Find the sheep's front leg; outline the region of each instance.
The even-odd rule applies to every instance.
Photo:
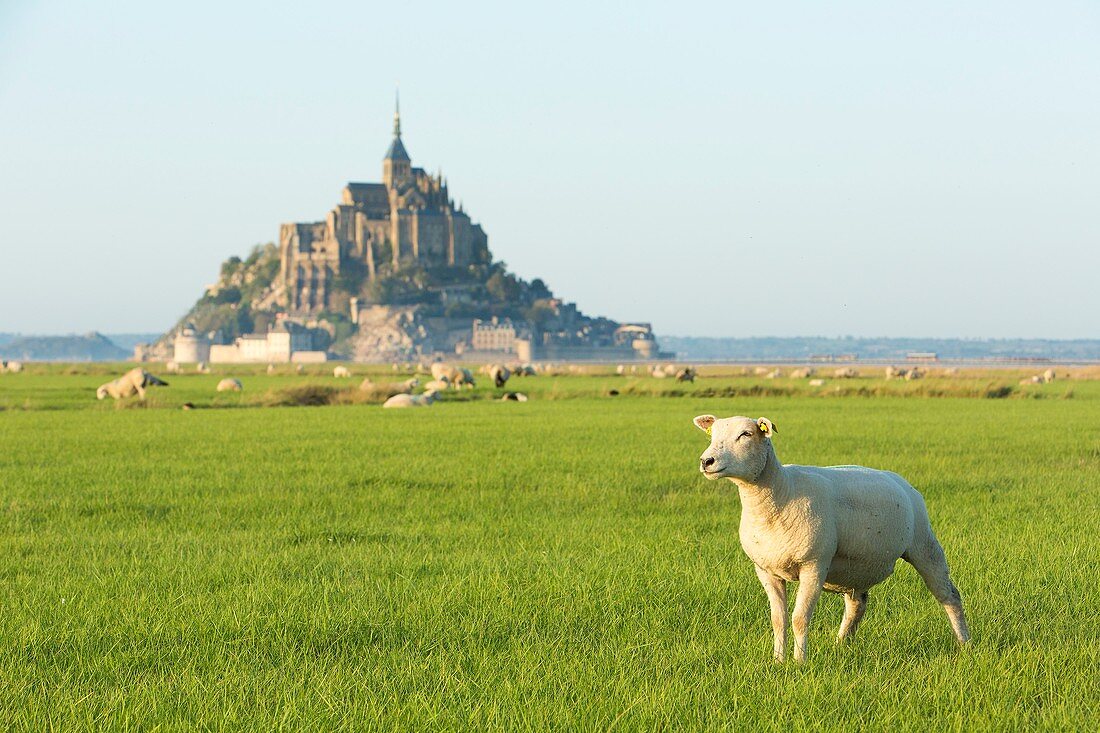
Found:
[[[773,654],[775,661],[781,662],[785,659],[787,636],[787,603],[786,582],[781,578],[771,574],[757,566],[753,566],[769,598],[771,618],[774,639]]]
[[[803,662],[807,658],[808,636],[810,624],[815,607],[823,589],[824,580],[827,574],[827,569],[817,565],[808,564],[802,566],[799,571],[799,583],[793,615],[793,625],[795,644],[794,656],[796,661]]]

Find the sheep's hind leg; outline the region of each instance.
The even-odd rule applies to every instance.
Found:
[[[948,617],[954,633],[959,643],[969,642],[970,635],[964,612],[960,593],[950,578],[945,556],[941,546],[934,537],[925,547],[907,553],[902,557],[913,566],[921,576],[931,593],[943,607]]]
[[[845,592],[845,613],[838,634],[837,643],[841,643],[848,639],[855,634],[865,612],[868,600],[868,595],[867,591],[859,592]]]
[[[757,574],[769,598],[771,618],[774,639],[773,648],[774,661],[783,662],[785,657],[787,638],[787,605],[786,582],[781,578],[773,575],[754,565]]]

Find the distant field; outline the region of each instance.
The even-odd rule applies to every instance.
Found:
[[[151,392],[145,409],[94,400],[94,389],[120,366],[29,366],[26,374],[0,375],[0,725],[3,729],[106,728],[528,729],[781,728],[956,730],[1089,730],[1100,726],[1100,635],[1097,628],[1100,503],[1100,382],[1080,379],[1019,387],[1026,372],[979,372],[907,383],[868,377],[808,387],[805,380],[751,378],[714,370],[693,385],[609,374],[541,376],[508,383],[533,398],[525,404],[501,403],[485,385],[426,409],[386,412],[371,404],[262,408],[301,384],[354,387],[362,378],[334,380],[330,366],[302,376],[239,368],[245,393],[215,395],[217,375],[165,375],[172,386]],[[966,604],[975,641],[964,651],[954,647],[945,616],[907,564],[875,591],[855,644],[838,650],[832,643],[844,604],[835,596],[824,597],[815,619],[808,664],[773,664],[767,600],[737,542],[738,500],[731,484],[705,482],[695,467],[706,440],[689,422],[698,413],[767,415],[778,425],[777,449],[784,462],[856,463],[898,470],[923,492]],[[375,368],[375,382],[406,377]]]

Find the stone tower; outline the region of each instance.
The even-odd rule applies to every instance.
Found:
[[[411,177],[411,160],[401,140],[399,98],[395,98],[395,104],[394,125],[393,130],[393,139],[385,155],[383,163],[383,184],[389,188],[395,188],[408,181]]]

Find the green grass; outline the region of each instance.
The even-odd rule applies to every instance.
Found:
[[[384,411],[372,405],[281,408],[245,407],[249,395],[320,377],[250,375],[244,395],[212,395],[217,376],[181,376],[151,397],[154,409],[119,409],[88,397],[103,375],[45,372],[0,377],[0,554],[0,727],[7,729],[421,729],[886,728],[933,730],[1094,729],[1100,721],[1097,556],[1100,425],[1096,383],[1074,383],[1074,399],[943,399],[792,396],[712,397],[599,396],[614,377],[535,378],[514,386],[534,395],[525,405],[476,399],[407,411]],[[956,649],[944,614],[907,564],[875,590],[855,644],[833,647],[843,603],[826,595],[815,617],[808,664],[773,664],[767,600],[737,542],[738,500],[731,484],[705,482],[695,468],[706,439],[689,422],[698,413],[767,415],[778,425],[777,450],[786,463],[860,463],[899,471],[923,492],[965,603],[975,641]],[[236,398],[240,409],[169,410],[186,400],[229,407]]]

